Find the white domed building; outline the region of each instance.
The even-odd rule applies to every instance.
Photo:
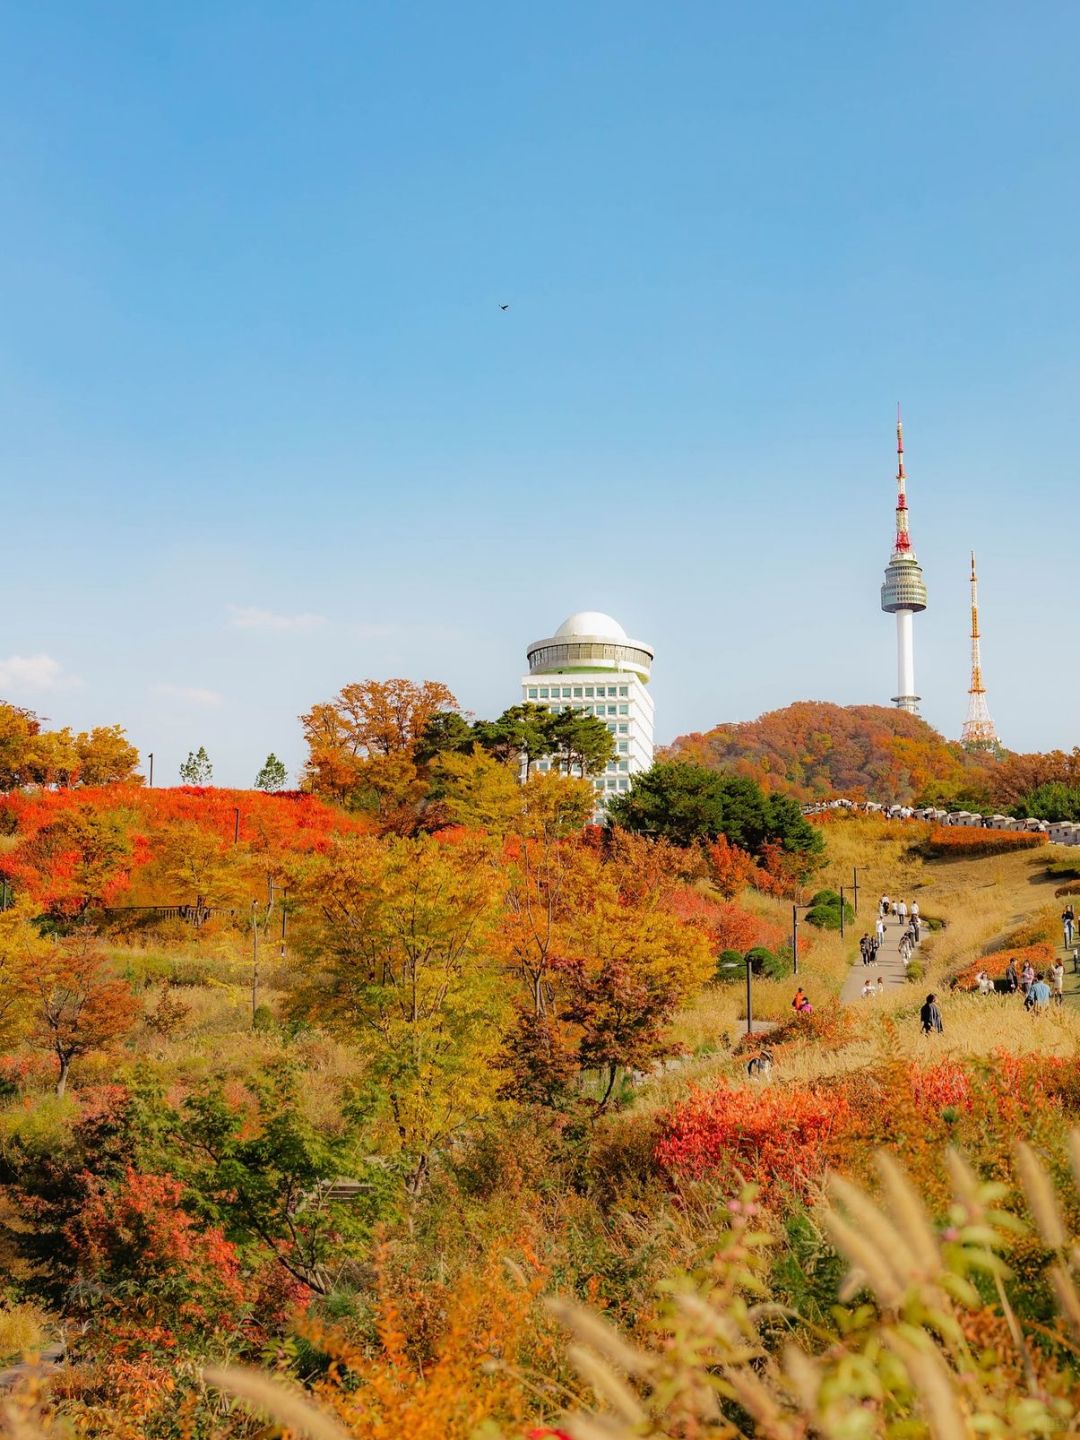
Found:
[[[622,626],[607,613],[583,610],[568,617],[551,637],[534,642],[527,649],[529,674],[522,679],[522,700],[557,711],[569,709],[602,718],[615,739],[616,755],[604,774],[594,780],[599,810],[612,795],[627,792],[631,774],[650,768],[653,762],[654,708],[648,689],[654,653],[650,645],[628,637]],[[542,770],[556,762],[540,761]]]

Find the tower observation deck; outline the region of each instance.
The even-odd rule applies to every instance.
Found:
[[[898,464],[897,477],[896,528],[894,550],[885,571],[885,580],[881,588],[881,609],[897,616],[897,693],[892,699],[893,704],[909,713],[918,714],[919,697],[915,691],[913,635],[913,616],[927,608],[927,588],[910,539],[903,443],[902,420],[898,406],[897,421],[897,446]]]

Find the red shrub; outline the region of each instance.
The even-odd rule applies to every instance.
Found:
[[[927,842],[929,853],[940,858],[977,857],[1037,848],[1048,843],[1048,836],[1042,832],[1002,831],[976,827],[942,826],[934,828]]]
[[[810,1182],[820,1177],[836,1157],[850,1117],[850,1105],[842,1090],[817,1091],[802,1087],[734,1088],[723,1085],[708,1091],[698,1091],[666,1116],[655,1152],[656,1162],[676,1176],[695,1179],[714,1174],[731,1184],[751,1182],[761,1186],[766,1199],[778,1188],[806,1189]]]

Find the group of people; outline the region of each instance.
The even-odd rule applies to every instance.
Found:
[[[909,905],[904,899],[892,899],[884,893],[879,900],[874,934],[864,934],[859,940],[859,948],[863,966],[876,966],[880,950],[885,938],[887,922],[894,918],[903,928],[898,944],[900,957],[906,967],[910,962],[915,946],[920,942],[922,922],[918,902],[914,901]],[[868,977],[860,993],[864,997],[879,993],[885,988],[880,976],[876,983]]]
[[[1009,958],[1002,984],[1006,993],[1013,994],[1019,993],[1024,999],[1026,1009],[1040,1011],[1053,1002],[1059,1005],[1063,1003],[1064,965],[1060,958],[1055,959],[1047,972],[1037,972],[1028,960],[1018,972],[1015,959]],[[997,986],[984,968],[975,976],[978,994],[992,994]]]

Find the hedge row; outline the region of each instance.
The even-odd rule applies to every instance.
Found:
[[[951,827],[935,827],[926,843],[926,853],[939,858],[956,857],[977,857],[1033,849],[1048,843],[1048,836],[1043,832],[1000,831],[985,828]]]

